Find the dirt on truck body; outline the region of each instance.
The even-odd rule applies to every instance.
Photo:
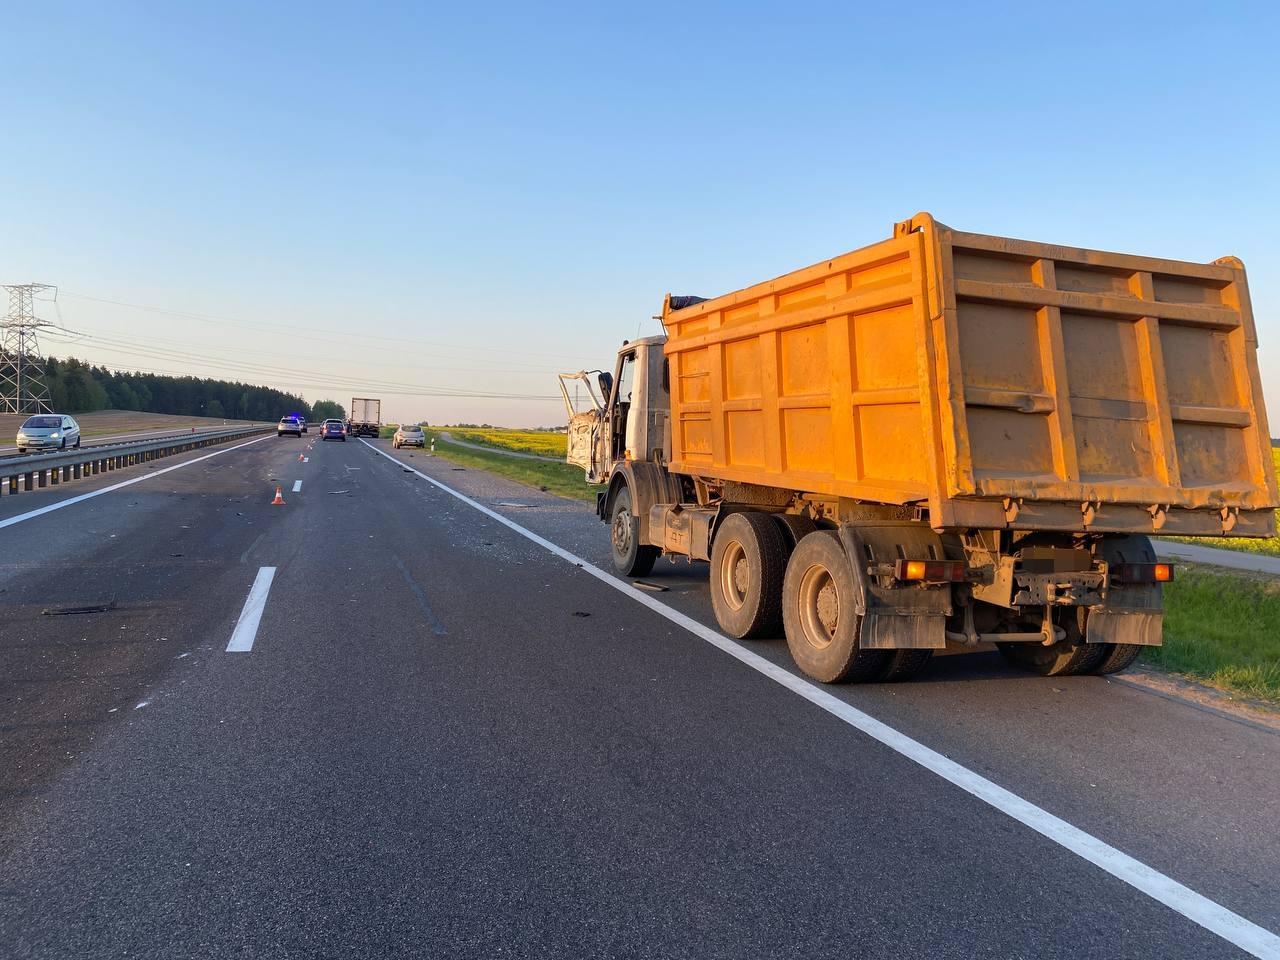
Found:
[[[668,296],[661,316],[667,335],[624,344],[613,373],[564,375],[561,386],[570,412],[569,458],[603,486],[598,508],[610,527],[616,568],[631,576],[646,571],[661,553],[711,561],[712,601],[722,628],[737,637],[785,634],[793,656],[806,673],[826,681],[904,678],[918,672],[934,649],[993,640],[1012,661],[1044,674],[1110,672],[1127,667],[1144,645],[1161,643],[1161,585],[1174,571],[1156,560],[1149,535],[1272,536],[1278,499],[1256,357],[1256,337],[1243,264],[1229,257],[1207,265],[957,232],[920,213],[884,241],[715,299]],[[591,407],[575,409],[567,383],[585,383]]]

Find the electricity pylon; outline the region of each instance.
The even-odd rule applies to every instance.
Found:
[[[39,351],[37,331],[54,324],[38,319],[34,312],[34,301],[36,293],[57,288],[47,284],[25,284],[3,285],[9,296],[9,311],[0,322],[0,413],[25,414],[52,412],[48,389],[43,379],[44,361]]]

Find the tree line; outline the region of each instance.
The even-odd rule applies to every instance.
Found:
[[[45,360],[43,381],[48,388],[51,406],[56,412],[77,413],[114,409],[178,415],[261,421],[275,420],[286,414],[297,413],[309,419],[345,418],[345,408],[331,400],[319,401],[313,406],[297,395],[269,387],[225,380],[135,372],[113,371],[72,358],[61,360],[51,357]]]

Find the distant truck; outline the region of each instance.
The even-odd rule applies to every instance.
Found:
[[[1175,572],[1155,556],[1150,535],[1263,537],[1275,535],[1277,496],[1256,354],[1256,336],[1243,264],[1231,257],[1204,265],[957,232],[922,213],[896,226],[890,239],[715,299],[667,296],[661,319],[667,334],[624,343],[613,372],[561,374],[561,390],[570,413],[567,459],[602,487],[596,511],[610,527],[614,567],[625,576],[645,575],[660,554],[710,561],[711,600],[720,627],[736,638],[784,635],[796,664],[824,682],[903,679],[919,672],[934,650],[993,642],[1012,662],[1044,675],[1117,672],[1162,638],[1162,586]]]
[[[351,410],[348,422],[348,434],[354,436],[363,436],[375,438],[379,436],[381,425],[381,399],[359,398],[353,398],[351,404]]]

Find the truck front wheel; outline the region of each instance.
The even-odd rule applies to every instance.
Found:
[[[783,618],[788,646],[796,665],[809,676],[826,683],[875,681],[882,678],[889,668],[892,650],[863,650],[859,648],[860,618],[856,612],[854,578],[852,568],[836,533],[829,530],[819,530],[804,537],[797,545],[787,565],[783,589]]]
[[[633,514],[631,493],[625,485],[618,490],[612,507],[610,527],[613,565],[618,574],[626,577],[643,576],[650,572],[659,554],[657,547],[641,544],[639,540],[639,521]]]
[[[711,599],[717,622],[726,633],[740,639],[778,635],[781,630],[781,599],[787,552],[787,547],[779,527],[769,515],[757,512],[729,514],[716,532],[711,555]]]

